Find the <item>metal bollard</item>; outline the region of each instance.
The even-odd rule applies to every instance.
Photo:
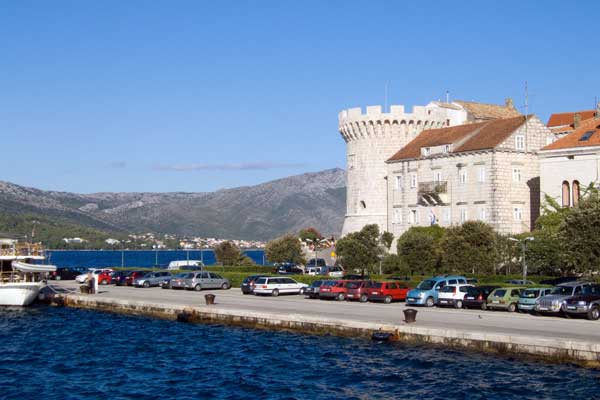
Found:
[[[417,310],[413,309],[407,309],[403,311],[405,318],[405,322],[408,323],[412,323],[416,322],[416,318]]]

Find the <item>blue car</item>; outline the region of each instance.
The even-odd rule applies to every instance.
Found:
[[[447,285],[466,284],[468,280],[463,276],[455,276],[446,275],[442,276],[438,276],[427,279],[419,283],[419,285],[414,289],[408,292],[406,299],[406,305],[424,305],[428,307],[431,307],[435,305],[438,299],[438,294],[440,289]]]

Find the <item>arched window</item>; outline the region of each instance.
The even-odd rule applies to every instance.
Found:
[[[364,209],[366,209],[366,203],[364,201],[360,201],[360,206]]]
[[[580,185],[578,181],[576,179],[572,184],[572,205],[575,206],[578,204],[580,197]]]
[[[563,181],[562,186],[562,206],[565,207],[569,207],[570,205],[570,186],[568,181]]]

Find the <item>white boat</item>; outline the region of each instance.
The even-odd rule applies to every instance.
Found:
[[[18,242],[18,238],[14,236],[0,233],[0,306],[26,306],[31,304],[37,297],[41,289],[46,286],[45,280],[49,272],[55,271],[56,267],[52,265],[33,264],[32,261],[45,259],[44,249],[39,245],[28,243],[23,244]]]

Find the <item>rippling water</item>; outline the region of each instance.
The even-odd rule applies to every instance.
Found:
[[[169,398],[188,399],[335,399],[544,399],[591,399],[600,397],[600,373],[573,366],[526,362],[470,353],[334,337],[322,337],[217,326],[187,324],[64,308],[35,307],[26,309],[0,309],[0,399],[165,399]]]

